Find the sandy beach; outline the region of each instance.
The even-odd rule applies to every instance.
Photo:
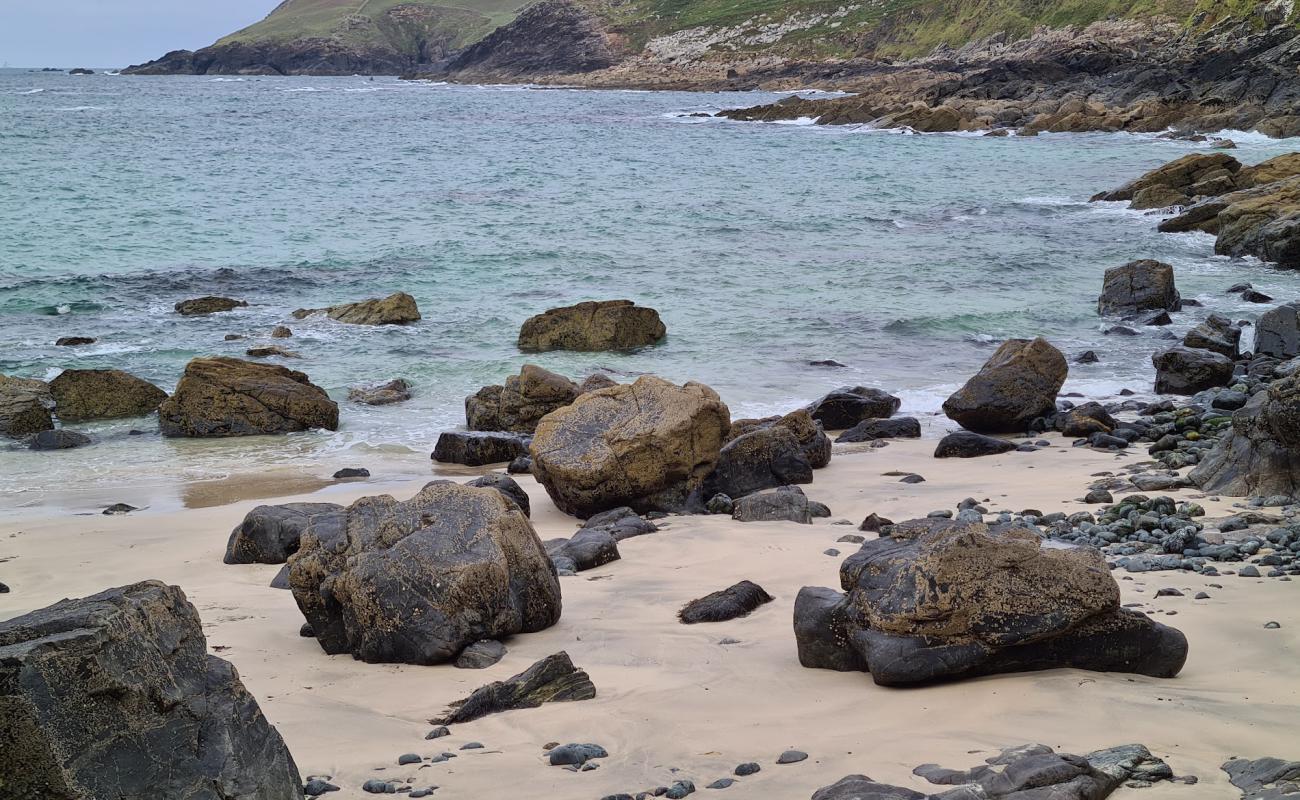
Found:
[[[290,592],[267,587],[279,566],[225,566],[221,559],[230,531],[256,504],[300,500],[346,502],[384,492],[404,500],[424,483],[419,479],[334,485],[326,490],[268,499],[256,486],[209,487],[200,508],[137,511],[124,517],[85,513],[85,498],[47,504],[0,522],[0,577],[13,591],[0,596],[0,617],[7,618],[59,601],[150,577],[181,586],[201,613],[210,651],[232,662],[288,745],[303,775],[328,775],[343,789],[332,797],[364,797],[359,784],[373,777],[439,786],[438,798],[592,798],[651,789],[685,777],[701,788],[748,760],[762,764],[762,772],[739,780],[723,797],[800,799],[852,772],[922,791],[938,790],[910,772],[922,762],[967,769],[1002,748],[1036,741],[1073,754],[1130,742],[1141,743],[1198,784],[1161,783],[1143,790],[1121,788],[1114,797],[1203,798],[1234,796],[1220,765],[1230,757],[1289,756],[1300,742],[1300,611],[1294,582],[1179,572],[1117,573],[1124,600],[1187,634],[1191,653],[1180,676],[1170,679],[1068,670],[1003,675],[918,689],[878,688],[866,674],[805,669],[798,664],[791,627],[793,597],[803,585],[838,587],[838,564],[858,546],[835,541],[872,512],[901,521],[975,497],[992,510],[1080,511],[1090,475],[1146,458],[1133,450],[1114,454],[1072,447],[1053,433],[1051,449],[972,459],[933,460],[934,439],[891,441],[888,446],[836,445],[834,460],[805,491],[831,508],[833,516],[807,525],[783,522],[740,523],[723,516],[669,516],[659,533],[623,541],[620,560],[561,580],[564,610],[560,623],[544,631],[508,639],[509,655],[488,670],[369,664],[323,653],[315,640],[297,636],[302,619]],[[450,737],[425,742],[429,719],[482,684],[512,676],[543,656],[563,650],[590,674],[599,694],[592,700],[503,713],[453,727]],[[757,582],[776,598],[745,619],[686,627],[674,616],[683,603],[745,578]],[[543,744],[594,741],[610,751],[597,770],[576,773],[545,765]],[[533,502],[532,522],[542,539],[571,535],[577,522],[559,512],[531,476],[517,476]],[[399,754],[433,755],[444,750],[459,756],[438,765],[397,767]],[[775,757],[792,747],[810,754],[801,764],[777,765]],[[1201,501],[1211,518],[1232,513],[1232,500]],[[893,471],[920,473],[926,482],[902,485]],[[1182,597],[1154,597],[1161,587],[1178,588]],[[481,742],[484,749],[459,751],[468,742]]]

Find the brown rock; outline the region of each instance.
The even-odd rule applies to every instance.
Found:
[[[166,392],[149,382],[119,370],[65,370],[50,383],[50,390],[56,404],[56,413],[63,422],[72,422],[140,416],[152,414],[167,397]]]
[[[230,311],[236,308],[247,307],[247,302],[226,297],[212,296],[184,300],[175,304],[174,310],[183,316],[202,315]]]
[[[547,414],[572,402],[579,395],[579,387],[567,378],[532,364],[525,364],[519,374],[506,378],[504,386],[496,385],[485,387],[465,400],[467,428],[477,431],[507,431],[529,433],[534,431],[539,420]]]
[[[332,307],[327,310],[328,316],[336,321],[351,324],[376,325],[399,325],[419,321],[421,317],[414,299],[409,294],[398,292],[384,298],[374,298],[361,301]]]
[[[1004,342],[976,375],[944,402],[943,409],[947,416],[969,430],[984,433],[1023,433],[1035,418],[1055,413],[1055,399],[1068,373],[1068,365],[1063,354],[1040,336],[1034,340],[1012,339]]]
[[[24,437],[45,430],[53,430],[53,420],[49,410],[53,405],[48,384],[40,380],[16,378],[0,375],[0,435],[16,438]]]
[[[666,329],[655,309],[636,306],[629,300],[583,302],[574,306],[552,309],[528,319],[521,328],[518,341],[519,349],[531,351],[570,350],[581,351],[616,350],[646,346],[656,343],[666,335]]]
[[[350,387],[348,393],[348,401],[375,406],[388,405],[409,400],[412,396],[410,383],[403,379],[395,379],[386,383],[367,387]]]
[[[225,357],[196,358],[188,364],[175,392],[159,409],[160,426],[165,436],[220,437],[282,433],[317,428],[338,430],[338,407],[321,388],[311,383],[307,375],[277,365],[261,364]]]

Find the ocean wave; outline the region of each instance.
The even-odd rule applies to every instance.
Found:
[[[91,106],[74,106],[72,107],[61,107],[52,109],[57,112],[79,112],[86,111],[103,110],[103,107]]]
[[[237,77],[232,78],[230,77],[216,77],[209,79],[209,82],[246,82],[247,78]]]
[[[42,88],[35,88],[28,90],[24,90],[18,91],[17,89],[14,93],[18,95],[33,95],[45,92],[46,90]]]

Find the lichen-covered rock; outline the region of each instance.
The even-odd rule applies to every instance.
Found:
[[[1100,551],[1090,548],[1044,545],[1036,531],[1012,527],[995,531],[978,523],[941,527],[912,537],[871,540],[841,564],[841,584],[847,593],[837,598],[823,588],[804,588],[796,605],[795,631],[803,666],[845,670],[861,664],[880,685],[905,685],[995,673],[1065,667],[1173,677],[1186,659],[1187,645],[1184,635],[1120,606],[1120,592]]]
[[[655,309],[637,306],[629,300],[583,302],[573,306],[552,309],[530,318],[522,325],[518,339],[518,348],[528,351],[549,351],[556,350],[595,351],[628,349],[652,345],[664,338],[667,330]]]
[[[504,681],[498,681],[479,688],[466,698],[452,703],[447,713],[429,721],[435,725],[448,725],[469,722],[487,715],[509,710],[538,707],[546,702],[570,702],[591,699],[596,696],[596,688],[585,671],[575,666],[566,652],[562,651],[536,662],[526,670]]]
[[[734,500],[760,490],[793,484],[810,483],[813,479],[813,469],[795,435],[787,427],[775,426],[753,430],[732,440],[722,447],[714,470],[704,484],[704,496],[711,497],[717,494],[725,494]]]
[[[311,383],[307,375],[276,365],[260,364],[227,357],[195,358],[187,366],[175,391],[159,408],[159,423],[164,436],[182,437],[222,437],[284,433],[317,428],[338,430],[338,407],[319,386]]]
[[[498,432],[460,431],[441,432],[431,457],[438,462],[477,466],[510,462],[529,453],[529,438],[518,434]]]
[[[230,298],[217,296],[207,296],[199,298],[183,300],[175,304],[174,309],[177,313],[183,316],[205,315],[214,313],[227,312],[242,307],[248,307],[248,302]]]
[[[1252,255],[1285,267],[1300,267],[1300,175],[1292,175],[1273,182],[1261,184],[1202,200],[1184,209],[1180,215],[1166,220],[1159,225],[1159,231],[1166,232],[1202,231],[1216,235],[1215,252],[1220,255],[1237,256]]]
[[[535,431],[538,421],[548,413],[571,403],[580,393],[579,387],[567,378],[532,364],[525,364],[518,375],[509,376],[503,385],[486,386],[465,399],[467,428],[476,431],[509,431],[531,433]]]
[[[198,613],[179,588],[149,581],[69,600],[0,623],[0,794],[7,798],[113,798],[117,800],[155,800],[159,798],[220,798],[224,800],[291,800],[302,797],[302,782],[292,757],[229,662],[209,654]]]
[[[531,508],[529,496],[523,488],[509,475],[501,473],[491,473],[466,482],[467,486],[494,489],[500,492],[509,500],[519,507],[525,516],[531,516]]]
[[[75,422],[141,416],[154,412],[167,397],[166,392],[149,382],[120,370],[98,370],[66,369],[50,383],[50,390],[56,404],[56,413],[63,422]]]
[[[290,559],[290,582],[294,598],[327,654],[348,653],[363,661],[434,664],[452,660],[470,643],[545,629],[559,620],[561,609],[560,587],[554,569],[530,523],[519,508],[496,489],[463,486],[441,481],[428,484],[410,500],[399,501],[389,496],[363,497],[341,513],[312,517],[301,534],[299,551]]]
[[[1256,324],[1254,352],[1279,358],[1293,358],[1300,354],[1300,301],[1278,306],[1260,316]]]
[[[20,438],[45,430],[51,430],[54,426],[50,410],[54,403],[47,384],[40,380],[15,378],[0,375],[0,436]]]
[[[298,549],[302,532],[312,517],[323,514],[340,514],[344,507],[331,503],[290,503],[288,504],[259,506],[250,511],[231,533],[223,560],[227,564],[284,564]]]
[[[1020,433],[1026,431],[1033,419],[1054,414],[1056,397],[1068,374],[1068,365],[1062,353],[1040,336],[1032,340],[1011,339],[1003,343],[978,372],[942,404],[945,414],[968,430],[980,433]]]
[[[1300,375],[1293,375],[1275,382],[1253,395],[1246,405],[1233,413],[1231,428],[1202,459],[1189,475],[1190,480],[1207,492],[1232,496],[1292,496],[1300,494]]]
[[[1227,385],[1233,377],[1234,363],[1228,357],[1209,350],[1195,349],[1182,346],[1176,346],[1165,351],[1154,354],[1152,360],[1156,368],[1155,391],[1161,394],[1193,395],[1202,390]]]
[[[1241,328],[1226,317],[1212,313],[1207,319],[1190,330],[1185,336],[1183,342],[1185,347],[1212,351],[1231,359],[1236,359],[1239,355]],[[1257,327],[1257,340],[1260,334]]]
[[[811,416],[827,430],[845,430],[853,427],[863,420],[887,418],[893,415],[901,405],[900,399],[882,390],[871,387],[842,387],[831,392],[808,407]]]
[[[729,428],[729,411],[713,390],[696,382],[678,386],[654,376],[642,376],[631,384],[612,387],[582,395],[570,405],[550,413],[539,422],[531,447],[534,475],[562,511],[584,518],[620,506],[628,506],[638,512],[681,510],[713,470]]]
[[[1151,310],[1176,311],[1181,309],[1181,297],[1175,285],[1173,266],[1153,260],[1138,260],[1105,271],[1102,293],[1098,301],[1098,314],[1113,316],[1126,315]]]
[[[1115,190],[1094,196],[1092,201],[1132,201],[1140,191],[1153,187],[1160,187],[1189,195],[1191,187],[1203,181],[1206,177],[1222,170],[1234,175],[1242,170],[1241,162],[1226,153],[1192,153],[1156,168]]]
[[[334,306],[327,309],[327,315],[333,320],[348,324],[371,325],[405,325],[422,319],[416,303],[411,295],[402,292],[398,292],[383,298],[373,298],[357,302]]]
[[[733,441],[741,436],[751,432],[776,426],[783,427],[792,432],[800,445],[805,458],[813,469],[821,469],[829,464],[832,454],[832,443],[820,424],[815,420],[807,409],[799,409],[782,416],[775,416],[757,419],[747,419],[733,420],[727,441]]]

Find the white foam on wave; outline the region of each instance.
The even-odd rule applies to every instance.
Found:
[[[15,93],[19,95],[33,95],[45,92],[45,89],[41,88],[33,88],[33,89],[22,91],[16,91]]]
[[[88,111],[103,110],[103,107],[91,106],[74,106],[72,107],[63,107],[52,109],[57,112],[79,112]]]
[[[329,90],[315,87],[291,87],[293,88],[282,89],[283,92],[288,93],[302,93],[323,92]]]
[[[246,78],[238,77],[233,78],[229,77],[216,77],[209,80],[209,82],[246,82]]]
[[[1298,139],[1297,137],[1287,138],[1274,138],[1254,130],[1249,131],[1234,129],[1226,129],[1207,135],[1211,137],[1231,139],[1238,144],[1287,146],[1294,146]]]

